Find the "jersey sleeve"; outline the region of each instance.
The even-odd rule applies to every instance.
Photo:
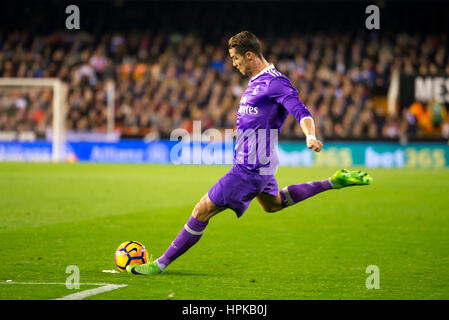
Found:
[[[270,99],[284,106],[287,110],[290,113],[294,116],[299,124],[303,118],[312,118],[311,114],[305,105],[299,100],[298,95],[298,91],[293,87],[288,79],[281,77],[277,77],[270,81],[267,92]]]

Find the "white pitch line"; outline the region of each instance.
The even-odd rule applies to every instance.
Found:
[[[81,300],[87,297],[99,294],[105,292],[117,289],[122,287],[126,287],[128,285],[122,285],[108,284],[98,288],[85,290],[83,291],[68,295],[61,298],[55,299],[56,300]]]
[[[102,283],[79,283],[79,285],[101,286],[97,288],[84,290],[82,291],[55,299],[56,300],[81,300],[87,297],[99,294],[105,292],[128,286],[126,284],[118,285],[114,284]],[[15,284],[28,285],[66,285],[66,282],[17,282],[9,281],[7,282],[0,282],[0,284],[7,285]]]
[[[14,284],[33,285],[66,285],[66,283],[64,282],[19,282],[9,281],[7,282],[0,282],[0,284]],[[102,286],[107,285],[109,284],[107,283],[79,283],[79,285]]]

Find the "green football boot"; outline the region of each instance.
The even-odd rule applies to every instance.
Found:
[[[136,265],[129,265],[126,267],[126,271],[133,274],[140,275],[154,275],[162,273],[162,271],[158,266],[155,260],[146,264]]]
[[[345,169],[341,169],[334,174],[329,180],[335,189],[339,189],[350,186],[363,185],[370,185],[374,179],[365,172],[361,171],[349,171]]]

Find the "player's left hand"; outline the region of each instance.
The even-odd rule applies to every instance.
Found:
[[[311,136],[307,136],[306,143],[308,148],[316,152],[320,152],[322,148],[323,145],[321,141],[317,140],[315,137]]]

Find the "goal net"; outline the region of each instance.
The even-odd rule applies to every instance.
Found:
[[[51,141],[51,160],[54,162],[60,162],[65,160],[65,149],[66,145],[65,130],[65,121],[67,86],[60,79],[54,78],[0,78],[0,142],[25,141],[32,141],[45,139]]]

